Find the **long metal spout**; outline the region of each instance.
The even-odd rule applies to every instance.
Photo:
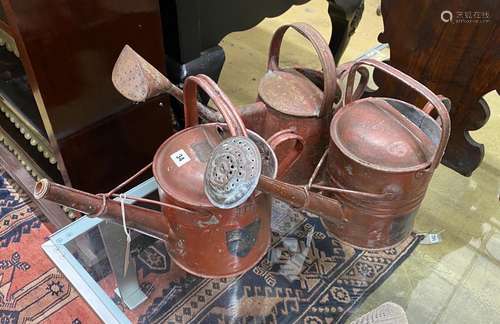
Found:
[[[121,202],[110,199],[105,199],[104,196],[96,195],[81,191],[52,182],[46,179],[42,179],[35,184],[34,195],[36,199],[45,199],[89,215],[91,217],[98,215],[100,217],[110,219],[118,223],[122,224]],[[152,210],[133,205],[125,205],[125,217],[127,226],[163,239],[172,238],[173,235],[170,227],[168,221],[162,213]]]
[[[129,46],[125,45],[115,63],[112,73],[112,81],[114,86],[118,92],[128,99],[135,102],[142,102],[161,94],[169,94],[183,104],[183,90],[174,85],[170,80]],[[248,128],[253,129],[257,129],[262,125],[266,110],[266,106],[261,100],[254,103],[240,107],[238,111]],[[197,101],[197,109],[203,119],[210,122],[224,122],[224,119],[219,112]],[[319,72],[312,70],[297,68],[298,72],[302,73],[308,78],[322,88],[323,86],[323,76]]]
[[[312,182],[316,177],[320,164],[316,169],[308,186],[299,186],[280,181],[261,173],[262,164],[266,154],[262,158],[258,146],[248,137],[236,136],[225,139],[214,148],[207,163],[204,176],[204,192],[211,203],[218,208],[227,209],[242,205],[256,189],[288,203],[293,207],[305,209],[325,218],[334,223],[344,222],[346,214],[343,204],[336,200],[310,190],[313,186]],[[272,153],[272,143],[266,150]],[[294,133],[282,133],[281,135],[289,136]],[[292,160],[298,156],[294,153],[291,157]],[[326,158],[327,152],[324,152],[322,160]],[[294,150],[300,153],[301,149]]]
[[[161,94],[169,94],[181,102],[183,102],[183,91],[176,86],[165,76],[130,47],[130,46],[125,45],[115,63],[112,73],[112,82],[118,92],[128,99],[135,102],[142,102]],[[214,122],[223,122],[222,116],[214,110],[198,102],[197,103],[198,110],[204,119]]]
[[[291,206],[309,211],[322,217],[334,223],[345,221],[345,212],[341,203],[336,200],[314,192],[306,191],[305,187],[297,186],[265,176],[261,175],[258,184],[257,189],[270,194],[275,197],[290,204]]]

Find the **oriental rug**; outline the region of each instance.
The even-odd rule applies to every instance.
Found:
[[[344,323],[355,308],[381,284],[411,253],[419,243],[421,237],[413,235],[396,247],[380,251],[368,251],[354,248],[338,241],[325,230],[319,218],[313,215],[306,215],[289,208],[286,204],[276,201],[273,208],[273,237],[271,250],[256,266],[244,274],[236,277],[220,279],[204,279],[187,274],[171,261],[162,242],[146,240],[135,245],[133,253],[137,266],[137,274],[143,290],[150,298],[134,310],[126,309],[115,292],[115,282],[106,260],[98,263],[99,267],[89,270],[104,290],[134,323]],[[6,173],[0,170],[0,323],[100,323],[99,319],[45,255],[40,247],[50,233],[41,220],[40,213]],[[97,230],[93,241],[97,250],[102,249]]]
[[[42,215],[30,201],[26,194],[22,192],[4,170],[0,169],[0,323],[5,324],[28,323],[101,323],[98,318],[43,252],[41,245],[50,233],[41,220]]]
[[[148,300],[133,311],[127,310],[114,291],[114,279],[109,275],[101,280],[101,285],[134,323],[320,323],[344,323],[353,310],[372,292],[408,257],[418,244],[422,237],[413,235],[399,245],[382,251],[368,251],[357,249],[339,242],[326,231],[319,218],[313,215],[304,215],[289,208],[286,204],[276,201],[273,208],[273,236],[272,247],[267,255],[252,269],[240,276],[222,279],[205,279],[189,275],[171,262],[163,244],[159,242],[134,251],[138,275],[143,291],[150,296]]]

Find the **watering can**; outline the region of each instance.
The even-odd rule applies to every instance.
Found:
[[[165,240],[169,255],[178,266],[190,273],[203,277],[212,278],[233,276],[246,271],[257,263],[267,251],[270,241],[271,196],[265,193],[246,190],[257,174],[263,174],[272,179],[301,155],[304,142],[299,136],[289,131],[277,133],[267,142],[254,132],[247,129],[229,100],[211,79],[203,75],[186,78],[183,96],[186,127],[169,138],[159,147],[151,164],[107,194],[94,195],[53,183],[45,179],[38,182],[35,187],[35,198],[47,199],[88,214],[110,218],[119,223],[125,222],[129,226]],[[238,169],[228,161],[220,161],[223,168],[237,179],[240,190],[234,196],[246,201],[233,208],[220,209],[210,203],[204,193],[204,172],[213,148],[226,138],[247,138],[251,144],[240,152],[226,151],[236,157],[237,163],[247,165],[246,170]],[[116,196],[115,192],[135,179],[151,166],[158,188],[160,201],[131,197],[125,198],[161,205],[161,212],[132,205],[126,205],[110,198]],[[198,124],[197,87],[201,87],[212,100],[226,123]],[[296,143],[279,168],[272,148],[288,141]]]
[[[275,31],[271,42],[266,73],[260,81],[258,89],[258,97],[255,103],[239,107],[238,111],[246,126],[266,139],[280,130],[291,130],[303,138],[305,144],[303,153],[282,180],[296,184],[306,184],[329,142],[328,126],[334,112],[334,101],[338,95],[335,63],[327,43],[319,32],[306,23],[296,23],[282,26]],[[125,46],[116,62],[112,75],[112,80],[115,87],[122,95],[133,101],[139,102],[166,92],[182,102],[182,91],[174,85],[164,76],[129,47]],[[285,33],[288,29],[294,29],[310,42],[319,58],[323,72],[302,68],[284,69],[279,66],[281,44]],[[202,119],[209,121],[222,121],[222,116],[212,109],[197,103]],[[294,143],[289,142],[277,148],[276,154],[281,161]],[[367,83],[367,71],[362,68],[358,70],[362,77],[362,83]],[[343,73],[347,64],[338,69]]]
[[[319,215],[326,228],[340,240],[357,247],[371,249],[384,249],[397,244],[409,236],[413,228],[415,216],[422,201],[434,171],[440,163],[450,134],[450,120],[448,111],[442,101],[427,88],[402,72],[382,62],[368,59],[356,62],[350,66],[347,73],[346,104],[336,112],[329,127],[330,141],[306,186],[298,186],[261,175],[254,185],[244,189],[268,193],[296,207]],[[353,93],[361,93],[358,89],[354,92],[354,74],[364,66],[371,66],[384,72],[412,88],[429,101],[422,110],[409,103],[391,98],[366,98],[353,101]],[[205,181],[205,193],[212,203],[220,208],[233,207],[246,200],[231,193],[240,190],[237,185],[228,187],[225,183],[233,183],[232,174],[225,174],[221,179],[226,179],[224,184],[219,180],[224,169],[219,168],[217,156],[224,154],[225,146],[231,145],[223,141],[214,150],[206,168]],[[437,120],[430,116],[437,112]],[[245,144],[248,139],[238,138]]]

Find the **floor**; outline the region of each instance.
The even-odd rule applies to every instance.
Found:
[[[477,141],[485,145],[486,154],[483,162],[470,178],[464,177],[443,165],[437,170],[417,218],[416,231],[426,233],[441,233],[442,242],[431,245],[420,245],[414,253],[384,284],[363,303],[352,319],[387,301],[396,302],[405,308],[410,323],[500,323],[500,201],[500,139],[497,134],[500,127],[500,99],[497,94],[491,93],[485,96],[493,112],[486,126],[472,134]],[[228,94],[235,104],[251,103],[256,97],[258,81],[265,70],[268,45],[273,31],[279,26],[287,22],[302,21],[312,23],[328,40],[331,32],[330,22],[327,13],[327,0],[313,0],[304,5],[293,7],[282,16],[265,20],[251,30],[230,34],[222,42],[227,57],[220,81],[221,88]],[[376,38],[383,28],[382,19],[375,14],[379,0],[366,0],[363,18],[342,60],[347,62],[377,44]],[[285,39],[281,62],[285,65],[290,64],[308,66],[319,68],[319,63],[313,54],[312,48],[297,35],[290,33]]]

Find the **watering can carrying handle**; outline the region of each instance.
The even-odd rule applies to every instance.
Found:
[[[272,71],[279,70],[279,60],[281,44],[285,33],[290,27],[295,30],[308,40],[313,46],[319,58],[323,70],[324,90],[324,95],[322,104],[320,108],[319,116],[323,116],[331,110],[334,102],[336,91],[336,72],[335,63],[330,48],[320,33],[310,25],[305,23],[292,23],[294,24],[284,25],[277,29],[274,34],[271,41],[270,46],[268,62],[268,70]]]
[[[441,123],[441,138],[433,161],[430,167],[430,170],[434,170],[439,164],[444,153],[451,129],[448,110],[438,96],[422,84],[404,73],[382,62],[372,59],[364,59],[353,63],[349,70],[348,75],[346,90],[345,104],[347,105],[353,101],[353,96],[354,76],[357,69],[362,65],[368,65],[378,69],[402,82],[423,96],[428,102],[425,111],[428,115],[433,109],[428,108],[432,105],[437,112]]]
[[[448,98],[442,95],[438,95],[438,97],[443,103],[447,109],[449,112],[451,108],[451,100]],[[422,111],[430,115],[435,108],[430,102],[427,102],[425,106],[422,109]],[[442,122],[440,118],[438,121],[438,122],[440,126],[442,126]]]
[[[367,88],[370,79],[370,75],[369,70],[365,67],[358,67],[356,72],[360,74],[360,78],[357,86],[355,91],[350,100],[356,100],[362,97]],[[351,61],[343,64],[337,67],[336,74],[337,72],[337,77],[339,81],[346,77],[351,68],[355,61]]]
[[[287,173],[294,164],[300,157],[304,149],[305,141],[301,136],[297,134],[291,129],[285,129],[274,134],[266,140],[274,152],[278,146],[287,141],[291,140],[295,141],[295,145],[293,149],[289,151],[285,158],[278,162],[277,178],[279,178]]]
[[[194,126],[199,124],[198,120],[199,118],[197,106],[197,88],[201,87],[214,103],[216,108],[219,110],[228,126],[231,136],[247,136],[247,130],[241,118],[227,96],[222,91],[215,82],[205,75],[200,74],[195,76],[189,76],[184,83],[184,103],[185,125],[186,128]]]

